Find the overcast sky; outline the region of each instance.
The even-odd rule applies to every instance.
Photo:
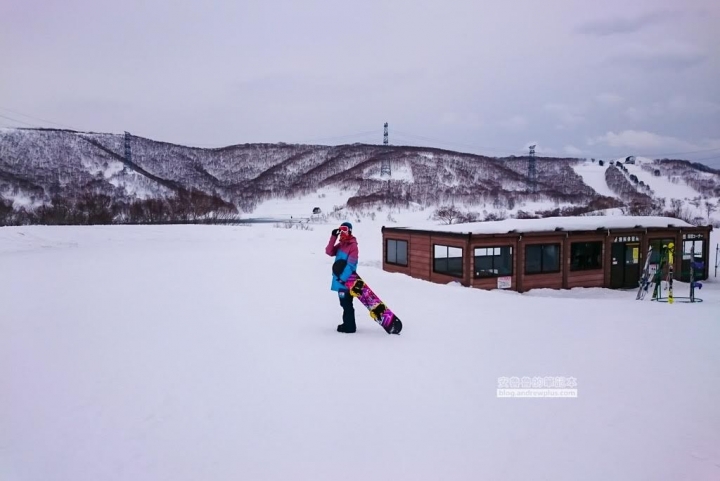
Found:
[[[214,147],[247,142],[382,143],[384,121],[390,124],[390,144],[428,145],[491,155],[524,154],[529,143],[537,143],[538,152],[557,156],[674,155],[720,166],[720,0],[516,0],[498,1],[462,0],[342,1],[320,0],[196,1],[0,0],[0,126],[64,126],[82,130],[134,134],[181,144]]]

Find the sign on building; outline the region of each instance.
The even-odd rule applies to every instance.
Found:
[[[639,242],[639,237],[637,236],[625,236],[623,237],[615,237],[614,240],[615,243]]]

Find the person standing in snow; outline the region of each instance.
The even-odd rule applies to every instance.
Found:
[[[333,277],[331,287],[331,291],[337,291],[340,303],[343,309],[342,324],[338,325],[337,331],[344,333],[352,333],[356,332],[355,316],[353,304],[353,298],[344,283],[356,269],[358,264],[359,254],[357,243],[357,239],[352,235],[352,224],[349,222],[343,222],[338,229],[333,229],[330,239],[326,247],[326,254],[329,256],[335,256],[335,261],[333,265]],[[339,237],[339,243],[336,243]]]

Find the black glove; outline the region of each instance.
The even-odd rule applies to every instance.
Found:
[[[339,228],[338,230],[337,228],[332,230],[332,235],[333,237],[337,237],[339,234]]]

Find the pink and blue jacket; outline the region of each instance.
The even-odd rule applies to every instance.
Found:
[[[348,290],[340,281],[345,282],[349,277],[357,268],[359,256],[359,252],[356,238],[351,235],[347,238],[342,240],[339,244],[335,245],[337,238],[336,236],[331,236],[325,250],[328,256],[335,256],[335,263],[343,263],[345,266],[340,275],[340,280],[333,274],[331,290],[336,291],[343,289]]]

